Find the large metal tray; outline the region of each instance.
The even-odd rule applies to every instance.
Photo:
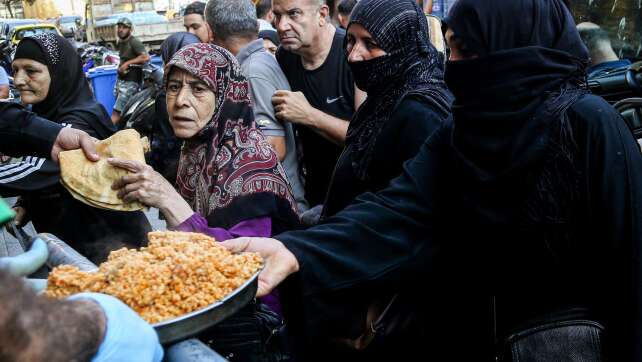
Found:
[[[152,325],[158,334],[160,342],[165,345],[170,344],[192,337],[217,324],[228,317],[234,314],[251,301],[255,297],[258,286],[258,275],[262,270],[258,270],[251,278],[238,288],[223,299],[206,307],[179,317],[157,323]]]

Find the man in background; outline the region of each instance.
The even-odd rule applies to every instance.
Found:
[[[204,13],[206,4],[200,1],[196,1],[188,5],[185,9],[183,21],[186,30],[184,30],[197,36],[201,42],[206,43],[210,42],[211,35],[209,26],[205,20]]]
[[[206,9],[206,18],[212,30],[213,38],[213,43],[228,50],[237,57],[241,66],[241,70],[249,81],[255,121],[275,151],[285,170],[300,213],[308,210],[308,205],[304,197],[303,181],[298,163],[295,137],[292,124],[276,118],[274,108],[272,104],[272,95],[279,90],[289,91],[290,87],[274,56],[267,52],[264,47],[264,39],[258,37],[258,24],[255,10],[251,0],[209,0]]]
[[[111,117],[114,124],[119,124],[121,117],[121,113],[127,101],[139,90],[142,80],[142,65],[149,61],[149,57],[144,46],[141,41],[132,35],[132,30],[133,26],[130,19],[123,17],[118,20],[117,25],[117,30],[119,39],[118,44],[120,63],[118,70],[118,79],[115,86],[114,92],[116,99]],[[141,67],[130,68],[131,65],[140,65]]]
[[[274,19],[274,16],[271,9],[272,7],[272,0],[259,0],[255,2],[256,14],[258,19],[259,27],[259,31],[268,30],[275,30],[272,24]]]
[[[342,29],[346,29],[350,19],[350,15],[358,0],[341,0],[338,5],[337,9],[339,24]]]
[[[295,124],[302,153],[305,172],[305,197],[312,207],[320,205],[324,202],[334,168],[344,144],[350,119],[365,97],[364,93],[356,88],[345,54],[343,46],[346,34],[344,30],[335,28],[329,21],[329,9],[324,0],[273,0],[273,9],[277,31],[282,45],[277,52],[277,59],[293,91],[282,90],[276,92],[272,99],[278,118]]]

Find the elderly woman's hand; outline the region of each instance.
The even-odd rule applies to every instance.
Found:
[[[148,206],[155,207],[159,209],[166,218],[169,227],[173,227],[178,225],[190,217],[193,213],[190,207],[175,189],[162,175],[155,171],[152,167],[137,161],[109,158],[108,162],[113,166],[130,171],[130,174],[123,176],[112,185],[112,189],[118,190],[118,197],[122,199],[126,202],[138,201]]]

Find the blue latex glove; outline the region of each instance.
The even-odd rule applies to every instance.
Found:
[[[91,361],[96,362],[110,361],[116,362],[121,361],[160,362],[163,357],[163,349],[159,342],[157,334],[154,329],[129,307],[116,298],[108,295],[96,293],[81,293],[69,297],[70,300],[81,299],[90,299],[97,302],[104,311],[106,319],[106,330],[104,339],[97,353]]]

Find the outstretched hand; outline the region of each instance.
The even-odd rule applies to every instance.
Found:
[[[284,280],[290,275],[299,270],[299,265],[295,256],[278,240],[269,238],[259,238],[244,237],[221,242],[222,245],[232,252],[256,252],[264,259],[264,268],[259,275],[258,280],[257,298],[268,294]]]
[[[51,155],[52,159],[57,163],[59,160],[58,156],[61,151],[70,150],[81,148],[89,160],[98,162],[99,158],[95,145],[96,139],[92,137],[84,131],[66,127],[61,130],[56,139],[52,148]]]

